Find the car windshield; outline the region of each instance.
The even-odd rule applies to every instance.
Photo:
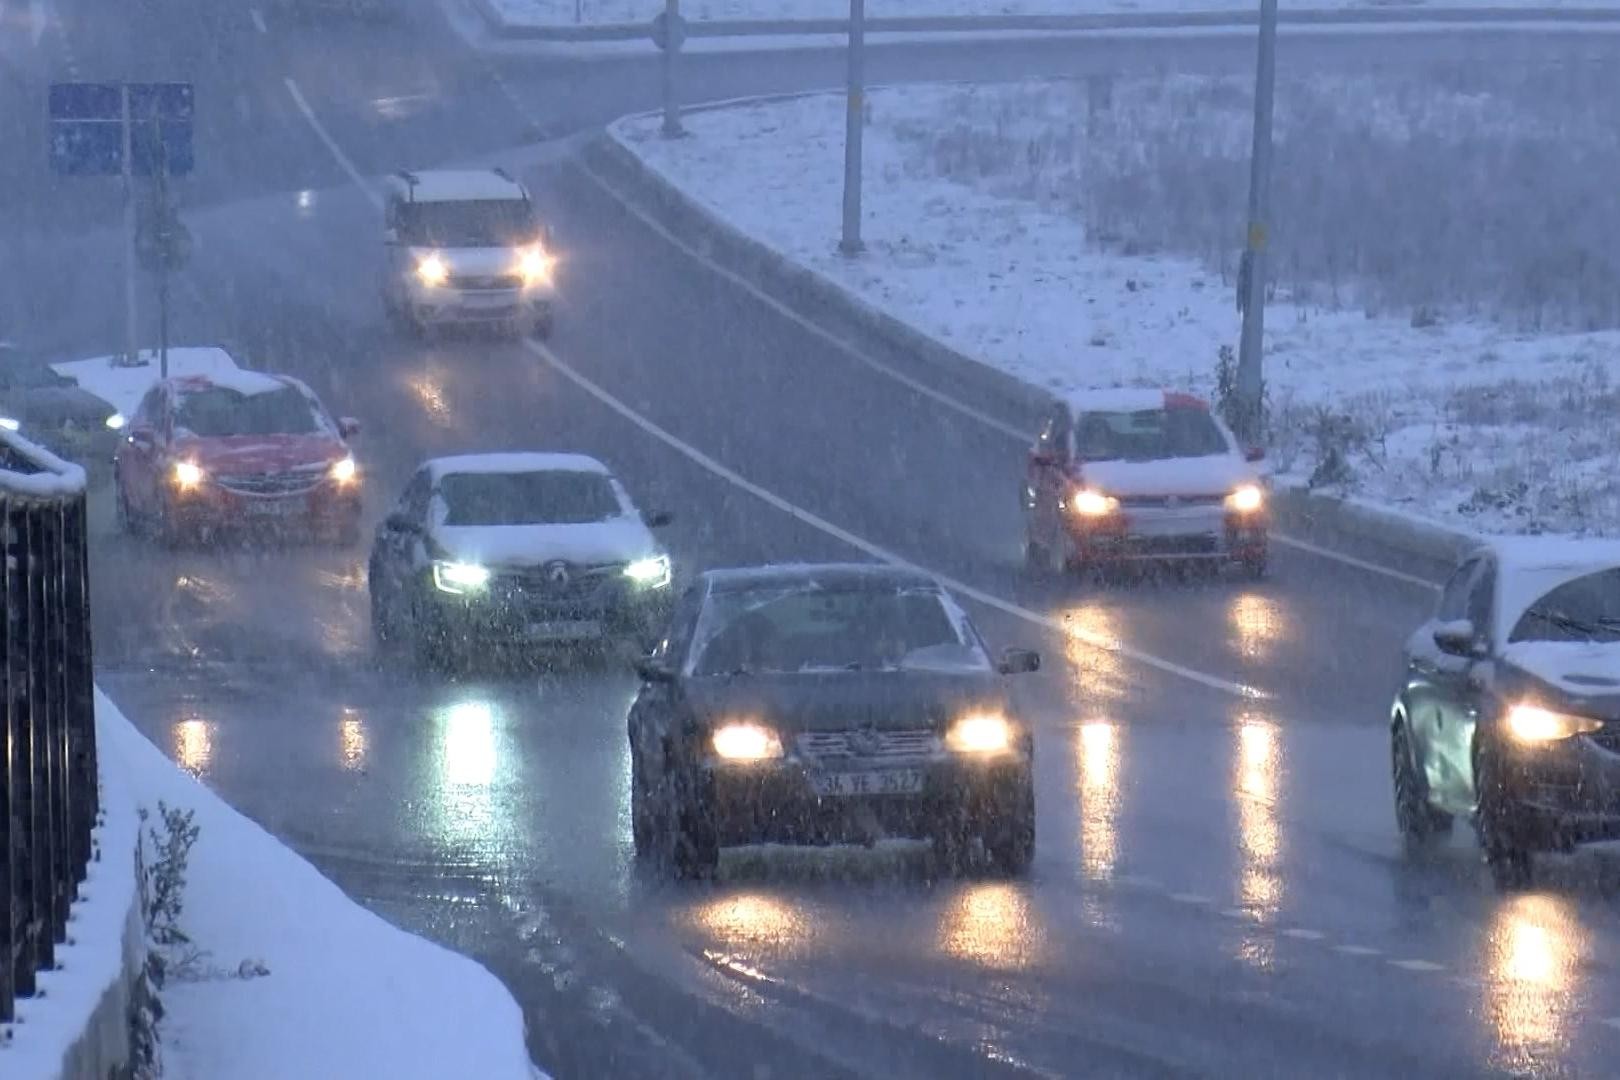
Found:
[[[692,667],[697,675],[776,672],[892,670],[908,666],[987,670],[989,661],[952,616],[937,590],[864,586],[833,588],[805,585],[719,592],[711,596],[700,622]]]
[[[1195,408],[1160,408],[1140,411],[1095,411],[1081,414],[1076,429],[1076,449],[1079,459],[1093,461],[1148,461],[1217,455],[1229,452],[1230,447],[1209,411]]]
[[[541,471],[516,473],[455,473],[440,479],[438,492],[445,509],[443,524],[450,526],[506,526],[584,524],[606,521],[623,515],[624,511],[611,480],[602,474],[574,471]]]
[[[503,246],[527,242],[535,237],[537,229],[529,204],[518,200],[484,200],[410,203],[404,209],[403,230],[409,242],[440,247],[480,247]]]
[[[9,363],[0,363],[0,389],[25,390],[62,387],[74,385],[72,380],[58,374],[47,365],[19,361]]]
[[[175,419],[177,428],[198,436],[211,437],[287,434],[298,435],[319,433],[326,428],[314,404],[298,388],[290,387],[247,395],[225,387],[215,387],[184,393]]]
[[[1532,604],[1519,619],[1508,638],[1510,642],[1535,641],[1620,643],[1620,567],[1583,576],[1553,589]]]

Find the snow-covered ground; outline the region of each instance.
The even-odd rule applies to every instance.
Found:
[[[81,388],[105,400],[127,418],[135,412],[142,398],[159,379],[160,367],[156,351],[147,350],[140,354],[147,363],[140,365],[122,365],[114,355],[56,363],[51,366],[58,374],[75,380]],[[229,353],[217,347],[172,347],[168,350],[169,376],[203,375],[223,378],[240,369]]]
[[[1126,14],[1253,10],[1254,5],[1231,0],[1097,0],[1080,7],[1062,0],[873,0],[867,6],[867,17],[1051,14]],[[659,0],[488,0],[493,8],[510,25],[633,23],[648,21],[665,7]],[[828,19],[848,16],[848,0],[681,0],[681,14],[689,20],[756,19]],[[1574,11],[1611,6],[1610,0],[1493,0],[1489,5],[1464,0],[1409,0],[1398,7],[1440,9],[1451,7],[1568,8]],[[1398,6],[1376,0],[1285,0],[1283,8],[1309,9],[1373,8]]]
[[[1000,166],[1008,155],[1053,151],[1053,140],[1086,143],[1085,111],[1060,102],[1047,114],[1019,83],[1005,86],[916,86],[873,91],[867,128],[863,232],[869,251],[857,261],[838,256],[844,105],[840,96],[818,96],[696,113],[687,118],[690,139],[662,140],[656,117],[629,117],[613,129],[643,159],[719,217],[969,356],[1053,391],[1103,385],[1179,385],[1210,394],[1220,346],[1237,343],[1234,282],[1191,255],[1130,255],[1088,233],[1083,199],[1053,198],[1052,184],[1011,183]],[[1366,304],[1332,305],[1319,287],[1316,303],[1277,302],[1267,309],[1266,378],[1278,429],[1274,459],[1281,471],[1309,474],[1326,411],[1348,414],[1357,493],[1455,525],[1483,531],[1598,531],[1620,525],[1620,449],[1611,434],[1620,398],[1620,333],[1528,334],[1485,321],[1451,321],[1432,311],[1374,314]],[[1210,110],[1188,114],[1188,95],[1163,94],[1156,79],[1151,92],[1123,84],[1114,91],[1114,113],[1130,119],[1132,143],[1102,151],[1151,162],[1154,132],[1190,115],[1209,120],[1210,140],[1244,142],[1247,131]],[[1477,95],[1457,95],[1454,114],[1431,124],[1435,101],[1407,93],[1370,101],[1365,84],[1341,95],[1346,122],[1417,127],[1424,139],[1484,127],[1467,119],[1495,107]],[[1056,176],[1058,186],[1083,187],[1083,175]]]
[[[161,996],[167,1013],[160,1027],[166,1076],[179,1080],[329,1080],[476,1077],[482,1080],[532,1080],[537,1074],[526,1053],[523,1014],[495,976],[468,959],[398,929],[353,902],[313,867],[173,764],[98,693],[98,731],[104,767],[125,777],[126,794],[157,821],[159,804],[194,811],[200,833],[192,852],[180,926],[205,954],[191,977],[172,975]]]

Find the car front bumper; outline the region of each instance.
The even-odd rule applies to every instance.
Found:
[[[328,480],[306,491],[279,495],[249,495],[231,490],[210,479],[192,489],[172,489],[167,495],[170,521],[184,529],[250,530],[255,531],[347,529],[357,527],[362,510],[360,485],[340,486]]]
[[[1507,753],[1504,780],[1508,806],[1518,828],[1530,834],[1541,846],[1566,848],[1576,844],[1620,840],[1620,733],[1593,737],[1577,736],[1551,746],[1511,748]]]
[[[640,588],[628,582],[606,582],[586,594],[556,600],[503,591],[498,580],[485,590],[459,594],[443,592],[429,583],[427,590],[438,632],[455,641],[517,644],[541,647],[617,638],[645,638],[662,631],[668,622],[673,602],[673,588]]]
[[[1131,561],[1250,561],[1265,558],[1268,545],[1269,521],[1265,513],[1235,514],[1218,507],[1181,509],[1140,509],[1128,507],[1104,518],[1073,520],[1068,524],[1074,560],[1080,564]]]
[[[877,775],[894,768],[863,768],[858,765],[824,766],[790,758],[780,762],[740,764],[710,761],[706,768],[710,809],[721,846],[773,843],[814,845],[872,841],[883,838],[925,839],[947,832],[991,832],[999,822],[1010,825],[1027,804],[1032,777],[1029,757],[1014,753],[983,763],[948,754],[906,768],[922,772],[922,787],[913,793],[817,795],[815,773],[833,771],[845,776],[862,773],[873,777],[872,787],[883,787]]]
[[[411,312],[416,320],[425,325],[470,324],[495,324],[527,319],[544,319],[551,315],[555,299],[555,289],[549,286],[536,286],[519,289],[461,289],[450,286],[428,288],[418,285],[412,288],[410,298]]]

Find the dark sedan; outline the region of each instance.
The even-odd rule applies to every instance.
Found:
[[[1536,852],[1572,850],[1577,844],[1620,839],[1620,543],[1500,538],[1463,562],[1443,590],[1435,616],[1410,639],[1406,651],[1407,672],[1392,711],[1392,774],[1397,822],[1409,848],[1417,848],[1449,832],[1455,816],[1472,816],[1488,864],[1500,886],[1529,885]]]
[[[0,428],[17,431],[63,457],[80,464],[110,460],[124,421],[111,404],[80,387],[75,380],[59,374],[46,363],[31,357],[8,342],[0,341]]]
[[[1022,873],[1032,860],[1035,830],[1031,733],[1013,708],[1004,676],[1038,669],[1039,656],[1011,649],[996,664],[966,614],[930,576],[880,565],[831,565],[710,571],[681,597],[667,636],[640,667],[644,683],[629,716],[634,839],[638,856],[666,856],[681,877],[712,874],[723,846],[764,843],[871,843],[886,837],[928,839],[949,868],[980,854],[1001,872]]]

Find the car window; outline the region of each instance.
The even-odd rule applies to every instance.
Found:
[[[935,589],[867,586],[828,587],[813,582],[711,593],[699,625],[691,666],[696,675],[774,672],[893,670],[913,665],[989,671],[989,661],[974,639],[965,635]]]
[[[1436,610],[1435,619],[1440,622],[1450,622],[1466,618],[1469,593],[1475,576],[1482,561],[1476,557],[1467,560],[1456,569],[1444,587]]]
[[[1532,641],[1620,642],[1620,569],[1610,569],[1584,576],[1554,588],[1530,605],[1510,632],[1509,642]]]
[[[1226,454],[1231,448],[1212,415],[1202,408],[1159,408],[1133,411],[1088,411],[1078,418],[1075,440],[1077,454],[1082,460],[1095,461],[1121,460],[1130,461],[1147,461]]]
[[[1492,560],[1486,559],[1481,562],[1479,570],[1470,586],[1465,605],[1464,617],[1474,625],[1476,636],[1485,637],[1490,634],[1495,578],[1495,566]]]
[[[624,515],[625,511],[611,478],[600,473],[560,470],[508,473],[454,473],[440,478],[437,492],[443,507],[442,524],[449,526],[500,526],[585,524],[606,521]]]
[[[442,247],[491,247],[531,242],[538,237],[538,228],[529,204],[521,199],[449,201],[409,203],[401,208],[400,227],[404,239],[414,244]]]
[[[162,389],[154,387],[143,397],[132,421],[137,425],[156,426],[162,413]]]
[[[326,425],[316,406],[296,387],[288,386],[276,390],[247,394],[222,386],[211,386],[204,389],[186,392],[180,400],[176,415],[176,427],[198,436],[219,437],[288,434],[316,434],[326,430]]]
[[[667,663],[671,658],[685,655],[702,609],[702,590],[699,585],[688,588],[676,605],[665,634],[653,651],[654,658]]]

